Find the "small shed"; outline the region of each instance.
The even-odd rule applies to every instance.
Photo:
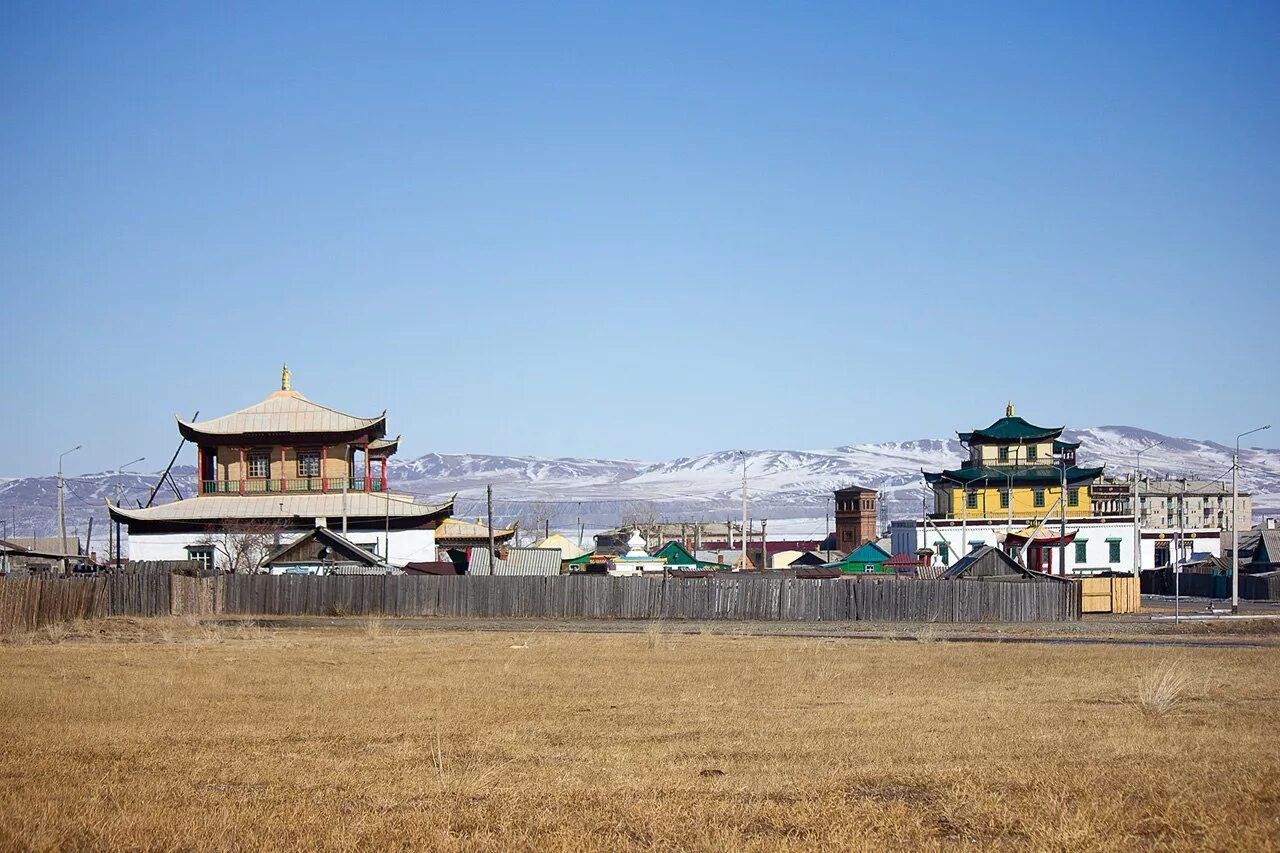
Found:
[[[955,563],[941,575],[941,579],[1014,580],[1032,579],[1041,580],[1056,580],[1062,582],[1069,582],[1062,578],[1052,576],[1026,568],[1000,549],[990,545],[986,545],[975,549]]]
[[[262,561],[262,567],[272,574],[336,575],[341,574],[382,574],[399,573],[396,569],[390,567],[378,556],[357,545],[326,527],[316,527],[294,541],[279,547]]]

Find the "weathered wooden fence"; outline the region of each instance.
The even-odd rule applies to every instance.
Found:
[[[857,620],[950,622],[1063,620],[1079,618],[1080,594],[1074,585],[1057,582],[928,581],[896,579],[817,580],[752,576],[702,578],[528,577],[380,577],[226,576],[212,579],[174,578],[175,585],[204,585],[209,591],[184,594],[200,612],[252,615],[360,615],[494,617],[837,621]]]
[[[1245,599],[1254,600],[1280,601],[1280,572],[1269,572],[1257,574],[1241,574],[1239,584],[1240,596]]]
[[[1080,592],[1075,584],[1045,581],[1002,582],[883,579],[818,580],[756,576],[697,578],[367,576],[329,577],[247,575],[207,577],[142,574],[67,580],[12,580],[0,585],[0,630],[32,629],[64,619],[112,616],[213,615],[423,616],[636,619],[959,622],[1069,620],[1080,616]]]
[[[10,577],[0,582],[0,633],[36,629],[58,622],[114,616],[165,616],[173,612],[171,600],[171,576],[166,574],[75,578]]]

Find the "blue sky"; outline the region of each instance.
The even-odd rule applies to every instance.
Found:
[[[0,476],[49,472],[63,448],[83,443],[67,470],[102,470],[144,454],[162,465],[177,442],[173,414],[219,415],[264,397],[288,360],[303,394],[358,415],[387,409],[409,455],[432,451],[661,458],[729,447],[809,447],[941,435],[993,421],[1009,397],[1030,420],[1081,426],[1117,422],[1221,442],[1275,415],[1280,253],[1280,4],[1253,4],[423,4],[385,5],[9,3],[0,8],[0,400]],[[1280,428],[1258,442],[1280,445]]]

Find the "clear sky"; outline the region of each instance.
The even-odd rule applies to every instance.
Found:
[[[489,4],[41,3],[0,5],[0,475],[47,473],[74,443],[67,471],[103,470],[144,454],[162,466],[178,440],[173,414],[215,416],[257,401],[277,385],[282,360],[311,399],[363,416],[387,409],[406,456],[430,451],[661,458],[732,447],[809,447],[943,435],[994,421],[1009,397],[1031,421],[1075,426],[1120,423],[1229,443],[1238,431],[1276,419],[1280,278],[1280,3],[1257,3],[537,3]],[[1280,428],[1254,438],[1280,445]]]

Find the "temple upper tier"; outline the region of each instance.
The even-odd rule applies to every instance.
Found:
[[[179,432],[198,447],[199,495],[241,495],[280,493],[381,492],[387,489],[387,461],[398,449],[398,438],[386,440],[386,411],[373,418],[357,417],[314,403],[292,388],[288,368],[283,370],[281,388],[254,405],[221,417],[193,422],[178,419]]]
[[[1059,501],[1065,502],[1067,516],[1086,516],[1091,514],[1090,486],[1103,474],[1103,467],[1080,467],[1075,463],[1079,443],[1062,440],[1063,427],[1040,427],[1016,416],[1011,402],[1005,416],[987,427],[957,434],[970,453],[959,469],[924,473],[925,481],[934,489],[935,517],[957,517],[980,518],[1011,514],[1042,516]]]

